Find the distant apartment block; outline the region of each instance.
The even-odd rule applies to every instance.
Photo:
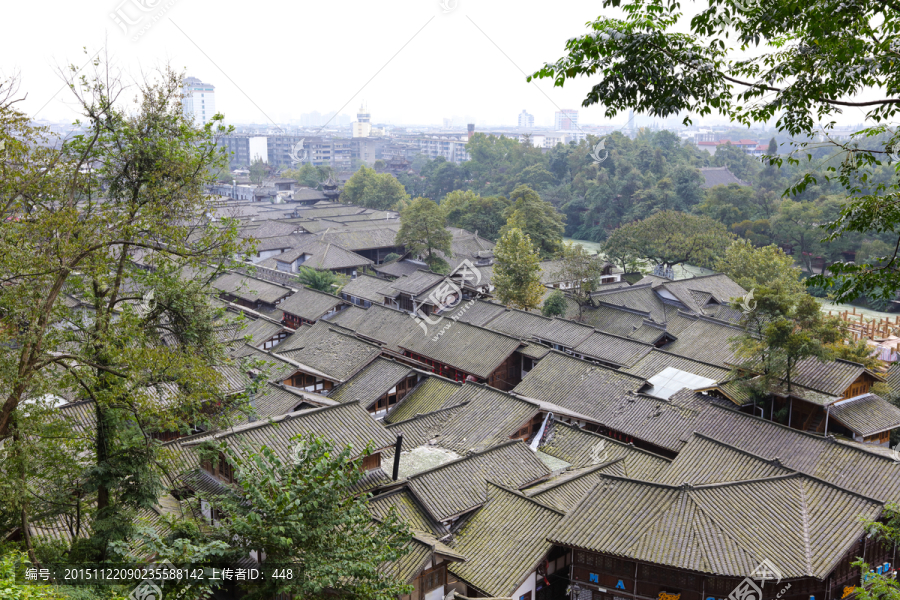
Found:
[[[215,106],[215,94],[213,84],[204,83],[196,77],[186,77],[183,83],[183,111],[186,116],[194,119],[195,124],[200,125],[207,124],[216,113]]]
[[[566,131],[577,129],[578,125],[578,111],[573,109],[564,109],[555,113],[555,118],[554,129]]]
[[[351,141],[345,138],[331,138],[319,136],[287,135],[253,136],[245,135],[222,136],[217,143],[229,153],[229,162],[232,168],[239,166],[248,166],[258,156],[273,166],[289,166],[302,163],[310,163],[317,166],[322,165],[332,166],[337,170],[349,170],[351,155]]]
[[[523,129],[530,129],[534,127],[534,116],[528,113],[524,109],[518,116],[518,128]]]

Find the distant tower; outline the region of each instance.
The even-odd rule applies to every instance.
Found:
[[[467,125],[467,133],[468,131],[467,139],[471,139],[474,134],[475,128],[475,123],[471,123]]]
[[[534,127],[534,116],[528,113],[523,109],[522,113],[518,115],[518,128],[523,129],[530,129]]]
[[[185,77],[183,84],[183,112],[186,117],[193,119],[196,125],[202,125],[209,122],[216,113],[215,106],[215,94],[213,84],[204,83],[196,77]]]
[[[371,133],[371,116],[364,101],[361,105],[357,115],[357,121],[353,123],[352,134],[353,137],[369,137]]]

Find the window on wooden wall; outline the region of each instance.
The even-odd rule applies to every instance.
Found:
[[[445,585],[446,581],[446,569],[445,565],[440,565],[422,573],[420,577],[421,584],[419,588],[420,594],[420,599],[424,599],[425,595],[429,592]]]

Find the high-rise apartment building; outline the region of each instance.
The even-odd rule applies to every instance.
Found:
[[[197,77],[186,77],[183,83],[183,109],[185,116],[193,117],[195,124],[200,125],[207,124],[216,113],[215,106],[215,98],[214,85],[201,82]]]
[[[555,113],[555,118],[554,129],[564,131],[577,129],[578,125],[578,111],[573,109],[564,109]]]
[[[528,113],[523,109],[522,113],[518,114],[518,128],[523,129],[530,129],[534,127],[534,116]]]

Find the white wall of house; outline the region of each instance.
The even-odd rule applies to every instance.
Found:
[[[525,580],[516,590],[511,596],[513,600],[520,600],[523,596],[529,592],[531,592],[531,600],[534,600],[536,577],[535,572],[532,571],[526,578]]]

